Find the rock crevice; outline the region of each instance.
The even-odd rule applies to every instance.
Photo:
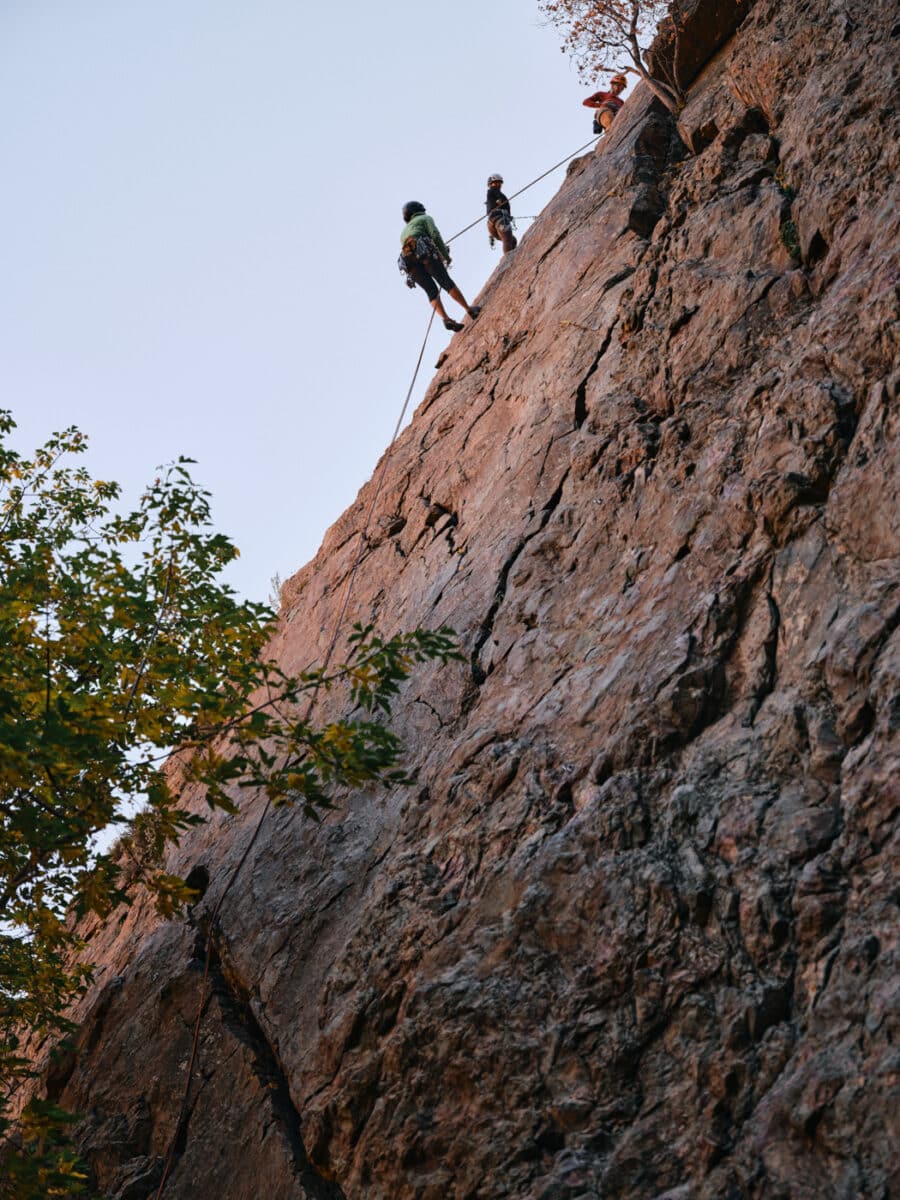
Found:
[[[688,94],[677,124],[639,87],[597,152],[574,161],[558,194],[483,290],[480,320],[454,339],[412,423],[393,446],[347,620],[378,620],[381,631],[447,623],[459,632],[465,661],[415,673],[395,714],[417,782],[384,794],[352,794],[318,827],[287,810],[268,819],[220,915],[222,941],[200,1049],[201,1077],[166,1200],[332,1197],[373,1200],[851,1200],[884,1200],[894,1183],[898,951],[892,885],[900,762],[900,492],[897,261],[897,73],[888,0],[810,0],[801,10],[758,0],[725,18],[711,0],[685,0],[676,64]],[[144,900],[90,932],[97,986],[83,1001],[81,1050],[47,1079],[59,1101],[85,1114],[78,1136],[101,1196],[145,1200],[174,1132],[200,978],[191,928],[158,920]],[[322,659],[375,481],[329,531],[318,557],[287,583],[272,654],[291,671]],[[203,863],[212,896],[239,858],[259,811],[253,804],[189,833],[168,864],[176,872]],[[324,715],[345,703],[337,691],[322,699]]]

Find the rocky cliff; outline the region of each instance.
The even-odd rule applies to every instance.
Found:
[[[638,89],[598,152],[574,162],[557,196],[486,285],[479,322],[453,340],[415,417],[393,449],[348,619],[377,621],[383,631],[448,623],[461,634],[466,663],[416,673],[396,712],[419,781],[406,790],[341,796],[336,815],[317,828],[291,810],[269,819],[222,911],[199,1063],[167,1200],[534,1198],[887,1198],[896,1145],[896,918],[890,873],[900,766],[900,619],[897,322],[897,6],[884,0],[762,1],[701,67],[679,123]],[[171,861],[210,885],[186,919],[162,923],[143,900],[89,934],[99,978],[82,1009],[82,1053],[51,1071],[50,1093],[85,1115],[78,1134],[102,1195],[127,1200],[153,1196],[177,1117],[201,974],[201,928],[258,818],[258,801],[191,834]],[[317,558],[288,583],[275,653],[292,671],[322,659],[372,485],[330,531]],[[691,15],[700,45],[704,7]]]

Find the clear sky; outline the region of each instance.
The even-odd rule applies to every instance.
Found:
[[[0,4],[0,142],[0,406],[11,408],[19,425],[14,444],[30,450],[51,431],[73,423],[91,436],[93,473],[121,481],[133,503],[156,466],[183,453],[199,460],[194,474],[212,491],[216,526],[234,538],[243,553],[230,581],[252,599],[266,599],[273,574],[287,578],[314,554],[325,531],[367,479],[391,435],[430,314],[424,293],[407,291],[396,267],[403,201],[422,199],[447,238],[482,212],[486,176],[499,170],[510,193],[589,140],[591,114],[579,104],[587,93],[532,0],[308,3],[292,0],[4,0]],[[499,260],[481,225],[454,245],[453,274],[471,302]],[[562,169],[514,203],[514,214],[537,214],[564,178]],[[420,399],[448,333],[434,328],[416,400]]]

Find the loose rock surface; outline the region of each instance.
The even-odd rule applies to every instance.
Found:
[[[376,620],[382,632],[448,622],[460,633],[465,663],[415,672],[396,711],[417,785],[338,798],[338,813],[317,828],[291,810],[269,819],[222,911],[198,1070],[166,1198],[648,1200],[885,1200],[898,1185],[896,823],[900,770],[900,482],[898,388],[897,9],[885,0],[812,0],[799,6],[760,1],[694,80],[678,123],[646,92],[637,90],[597,152],[574,162],[558,195],[485,287],[479,321],[455,339],[413,421],[393,448],[348,620]],[[233,818],[219,814],[171,855],[172,869],[206,868],[210,888],[185,920],[161,922],[144,899],[89,931],[98,984],[82,1005],[81,1054],[51,1071],[49,1092],[85,1116],[78,1135],[101,1195],[120,1200],[152,1197],[177,1119],[200,979],[203,923],[251,834],[261,800]],[[288,671],[322,660],[371,493],[371,483],[329,533],[317,558],[289,582],[274,652]]]

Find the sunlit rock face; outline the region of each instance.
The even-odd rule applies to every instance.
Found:
[[[896,924],[890,902],[891,824],[900,789],[897,287],[896,7],[884,0],[813,0],[803,6],[761,2],[697,74],[678,124],[639,88],[596,153],[573,162],[557,196],[486,285],[478,322],[454,338],[414,419],[392,449],[348,615],[387,632],[448,623],[460,633],[465,662],[417,670],[396,711],[418,783],[390,793],[340,795],[336,814],[317,828],[291,810],[269,818],[222,910],[189,1117],[165,1193],[169,1200],[533,1198],[537,1200],[887,1197],[896,1131]],[[83,1004],[82,1054],[53,1068],[50,1092],[84,1115],[79,1137],[102,1195],[128,1200],[154,1196],[177,1117],[201,977],[203,924],[253,831],[259,799],[237,818],[219,817],[186,839],[171,865],[209,871],[209,889],[185,920],[160,922],[143,900],[90,933],[98,984]],[[374,483],[330,531],[317,558],[289,582],[274,652],[293,671],[324,656]]]

